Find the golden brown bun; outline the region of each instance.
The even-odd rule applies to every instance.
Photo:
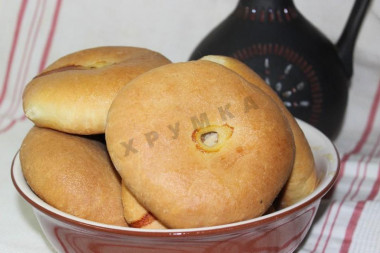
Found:
[[[29,132],[25,138],[20,149],[20,159],[23,173],[26,180],[33,191],[42,199],[49,204],[62,211],[79,217],[93,221],[114,225],[127,226],[123,216],[123,210],[121,200],[121,181],[110,160],[104,144],[100,142],[82,137],[71,135],[46,128],[33,127]]]
[[[124,217],[130,227],[150,229],[166,229],[166,227],[162,224],[140,204],[132,194],[128,190],[124,183],[122,183],[122,200],[124,211]]]
[[[140,74],[156,67],[169,63],[170,61],[160,54],[147,49],[131,47],[99,47],[76,52],[63,57],[49,66],[26,86],[23,96],[23,104],[25,115],[38,126],[45,127],[76,134],[93,134],[104,133],[106,117],[110,104],[121,87]]]
[[[292,132],[286,119],[274,101],[259,89],[253,86],[234,72],[218,64],[207,61],[195,61],[165,65],[140,75],[121,90],[111,105],[106,126],[106,140],[109,153],[126,186],[139,202],[160,221],[169,228],[185,228],[209,226],[244,220],[262,215],[269,207],[286,182],[292,170],[294,155],[294,144]],[[214,136],[213,132],[218,134],[217,144],[211,145],[212,141],[206,140],[202,142],[209,132],[211,140]]]
[[[289,206],[297,202],[313,192],[317,184],[317,179],[314,160],[309,144],[305,137],[303,132],[294,118],[286,108],[281,100],[268,84],[265,83],[253,70],[243,63],[231,57],[211,55],[202,58],[201,60],[206,60],[218,63],[236,72],[248,81],[262,90],[272,98],[277,104],[279,106],[289,122],[294,136],[295,142],[296,152],[293,170],[289,180],[283,191],[280,201],[280,206],[281,208]]]

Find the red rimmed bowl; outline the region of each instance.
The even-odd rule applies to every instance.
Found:
[[[320,183],[313,193],[295,205],[255,219],[219,226],[191,229],[151,230],[118,227],[89,221],[62,212],[44,202],[30,189],[23,176],[18,155],[16,155],[12,164],[11,174],[14,185],[20,194],[32,207],[46,237],[58,252],[145,252],[226,252],[230,253],[255,252],[292,252],[297,248],[306,235],[313,221],[322,197],[327,193],[332,186],[338,174],[339,166],[339,156],[332,142],[319,131],[306,123],[298,121],[311,146],[314,155]]]

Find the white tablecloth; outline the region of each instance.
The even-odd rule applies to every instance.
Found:
[[[175,62],[187,60],[190,54],[200,40],[233,9],[237,1],[225,0],[167,0],[163,1],[147,0],[91,0],[8,0],[0,2],[0,21],[2,25],[0,39],[0,161],[1,165],[0,188],[1,211],[0,216],[0,252],[52,252],[53,250],[43,235],[30,207],[18,194],[12,184],[10,176],[11,161],[26,133],[33,124],[23,117],[21,96],[24,85],[43,68],[54,60],[68,53],[87,48],[105,45],[124,45],[144,47],[160,52]],[[350,90],[347,114],[342,132],[335,142],[342,159],[340,177],[331,195],[323,201],[309,235],[299,249],[300,252],[380,252],[380,112],[379,108],[380,96],[380,1],[374,0],[365,20],[358,40],[354,58],[354,73]],[[296,4],[304,15],[308,18],[333,41],[337,41],[354,0],[321,0],[305,1],[297,0]]]

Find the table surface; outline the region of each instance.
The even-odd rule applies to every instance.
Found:
[[[43,235],[31,208],[18,194],[12,184],[10,174],[11,162],[28,130],[32,127],[32,123],[24,117],[22,109],[22,91],[27,82],[51,62],[64,55],[81,49],[106,45],[123,45],[145,47],[162,53],[174,62],[185,61],[200,40],[234,8],[236,1],[226,0],[168,0],[164,1],[144,0],[137,1],[127,0],[84,0],[80,1],[58,0],[14,0],[12,1],[0,1],[0,21],[3,25],[1,31],[0,44],[0,149],[1,174],[0,179],[0,199],[2,210],[0,216],[0,252],[53,252],[52,247]],[[379,108],[380,96],[380,1],[373,1],[358,38],[354,56],[354,72],[349,92],[349,99],[346,116],[342,131],[334,142],[342,159],[340,178],[328,198],[323,200],[309,234],[298,251],[305,252],[380,252],[380,112]],[[354,0],[335,0],[305,1],[295,0],[297,8],[334,42],[339,36]]]

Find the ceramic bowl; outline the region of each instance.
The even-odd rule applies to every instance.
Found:
[[[306,235],[312,224],[322,197],[327,193],[332,186],[337,176],[339,168],[339,159],[336,149],[329,139],[315,128],[299,120],[300,125],[304,132],[311,146],[314,155],[320,183],[315,191],[305,199],[289,207],[261,217],[231,224],[193,229],[154,230],[127,228],[102,224],[78,218],[58,210],[43,201],[33,193],[23,177],[18,154],[14,158],[11,171],[13,183],[19,193],[33,208],[36,217],[46,237],[58,252],[145,252],[226,252],[230,253],[255,252],[292,252],[298,247]]]

